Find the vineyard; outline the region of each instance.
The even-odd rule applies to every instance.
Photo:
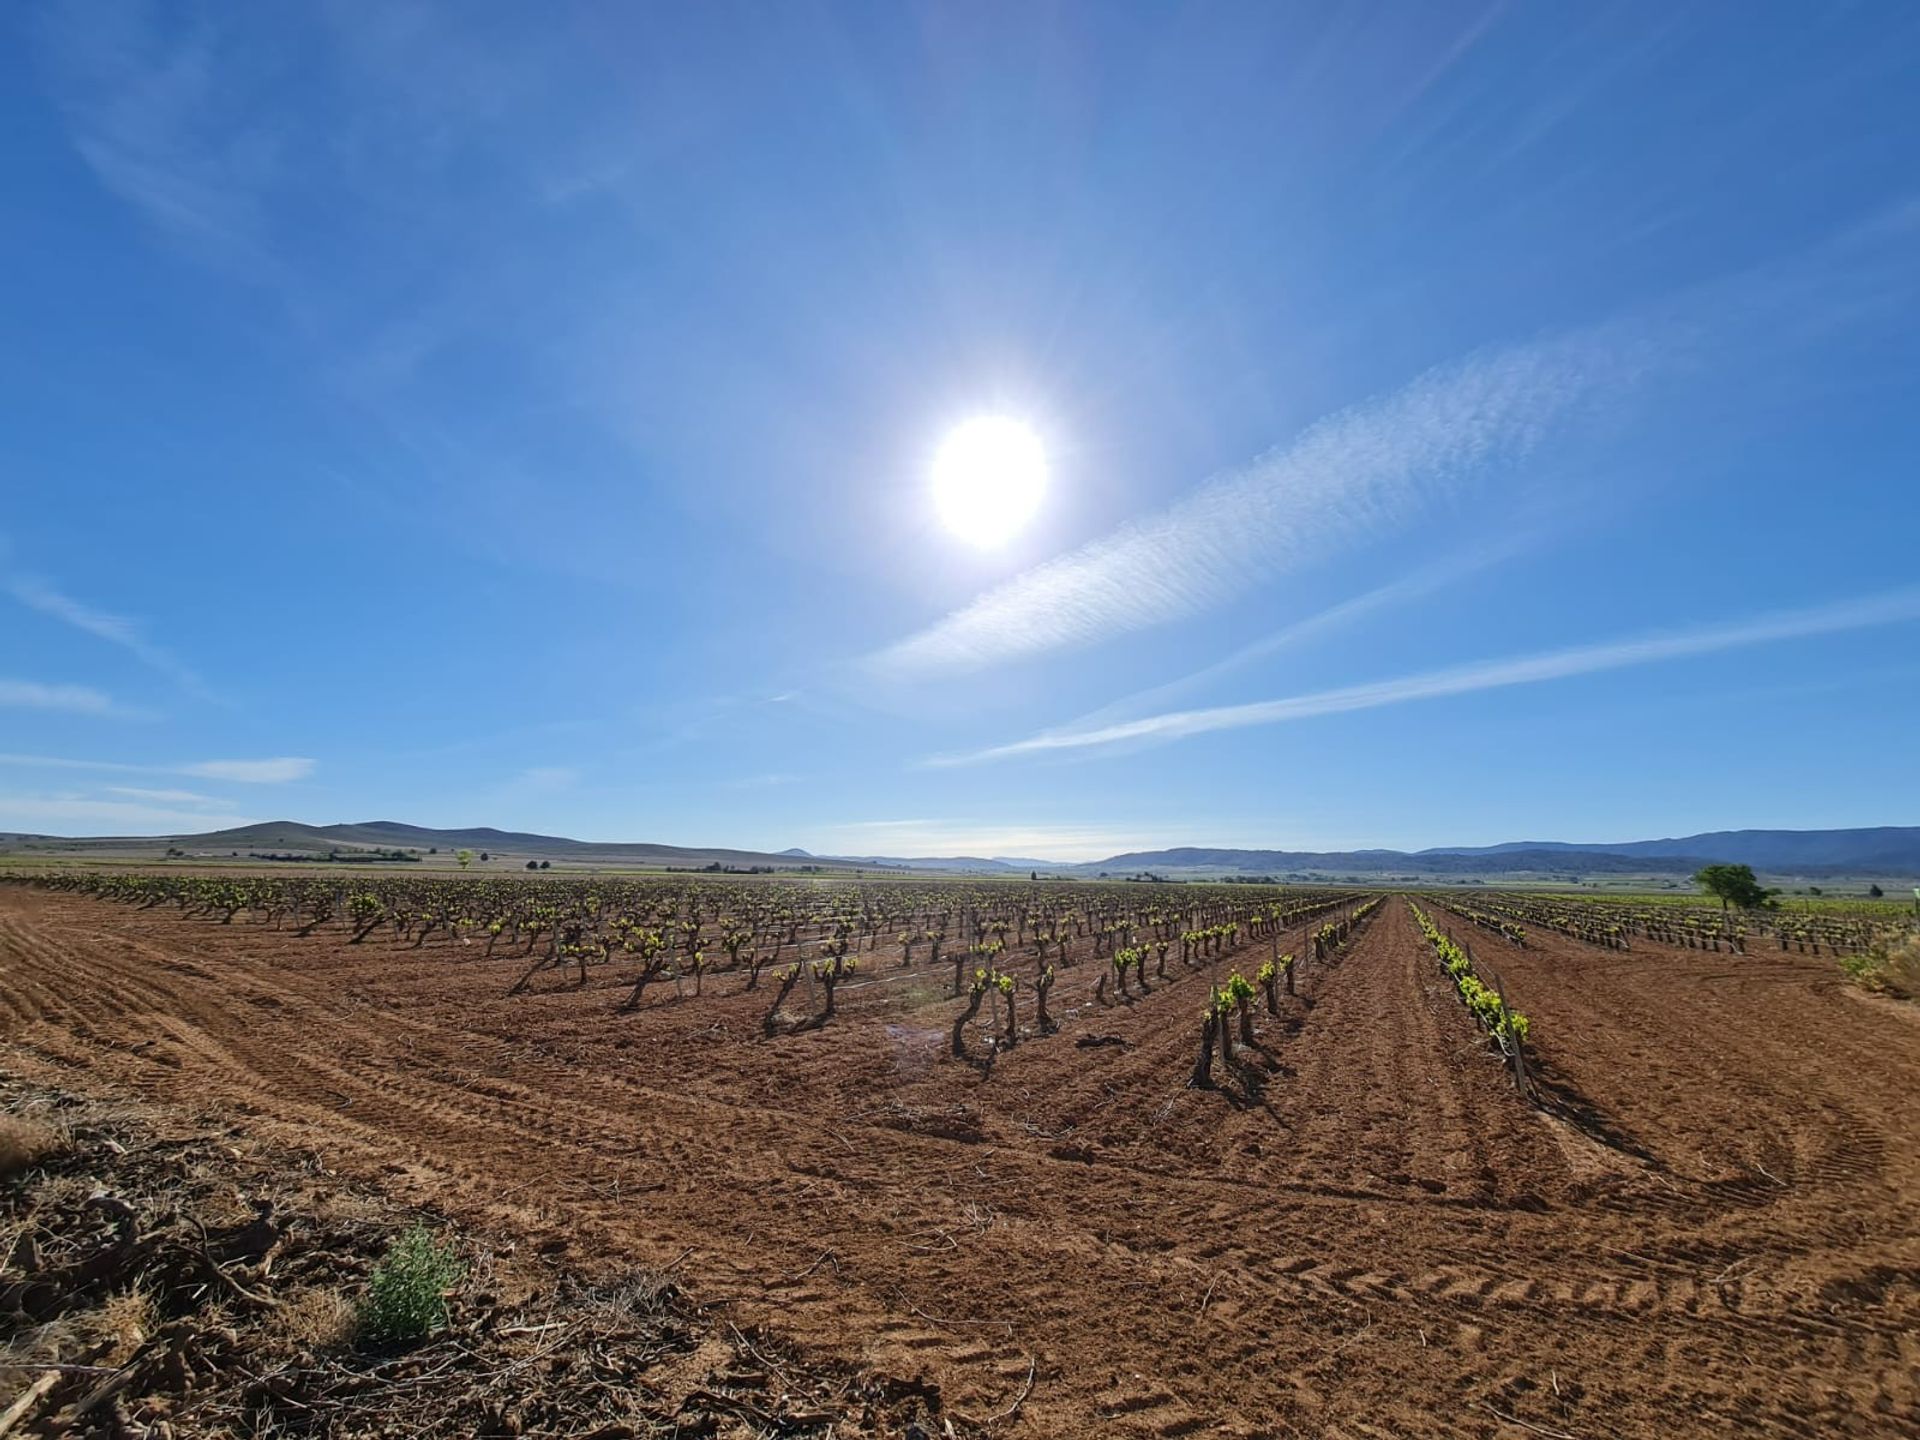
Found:
[[[1528,926],[1614,949],[1630,949],[1634,938],[1687,948],[1745,954],[1752,948],[1837,957],[1856,955],[1911,930],[1913,918],[1898,903],[1857,902],[1816,911],[1781,908],[1731,910],[1669,899],[1653,901],[1641,897],[1588,900],[1491,892],[1476,896],[1472,903],[1444,895],[1428,895],[1429,902],[1505,939],[1524,944]]]
[[[1487,892],[1387,896],[1334,888],[1005,881],[459,876],[408,874],[138,875],[75,870],[0,876],[0,1053],[17,1076],[235,1116],[252,1132],[542,1253],[665,1267],[726,1319],[864,1367],[971,1434],[1657,1436],[1719,1423],[1762,1433],[1885,1435],[1920,1422],[1920,1250],[1904,1198],[1920,1180],[1920,1134],[1896,1098],[1920,1083],[1920,1037],[1911,1008],[1848,988],[1836,961],[1898,929],[1896,912],[1724,913],[1714,906]]]
[[[1226,1068],[1237,1066],[1226,1019],[1236,1013],[1244,1048],[1253,1048],[1252,985],[1230,962],[1257,952],[1268,1015],[1278,1017],[1277,978],[1284,973],[1290,995],[1298,968],[1331,963],[1381,902],[1342,892],[1291,891],[1281,900],[1247,897],[1243,887],[1185,887],[1174,902],[1140,905],[1128,887],[834,887],[806,884],[558,880],[365,879],[347,887],[319,879],[182,878],[68,873],[1,877],[206,921],[400,948],[427,964],[518,957],[526,962],[504,993],[510,998],[556,986],[613,989],[620,1014],[639,1010],[657,982],[656,1003],[682,1003],[725,988],[770,995],[760,1027],[764,1039],[822,1028],[836,1016],[842,989],[938,987],[966,1003],[950,1027],[952,1055],[986,1063],[1024,1038],[1052,1037],[1062,1028],[1047,1003],[1057,981],[1077,969],[1092,973],[1091,1006],[1133,1005],[1192,973],[1213,978],[1202,1015],[1203,1055],[1193,1083],[1212,1085],[1211,1053],[1217,1043]],[[1302,954],[1281,953],[1281,941],[1297,932]],[[1021,998],[1035,997],[1029,1024],[1018,1020]]]

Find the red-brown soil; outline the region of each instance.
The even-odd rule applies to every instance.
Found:
[[[301,1154],[251,1138],[221,1115],[0,1081],[0,1427],[8,1435],[84,1440],[187,1440],[191,1437],[386,1437],[425,1440],[558,1436],[637,1440],[642,1436],[907,1435],[946,1428],[922,1391],[786,1350],[776,1337],[743,1329],[689,1300],[660,1271],[602,1266],[591,1280],[548,1247],[521,1246],[511,1235],[456,1233]],[[425,1335],[402,1339],[362,1332],[354,1307],[401,1236],[424,1222],[454,1266],[443,1319]]]
[[[1912,1009],[1851,994],[1818,959],[1706,954],[1643,944],[1624,955],[1544,936],[1526,950],[1472,937],[1533,1021],[1548,1109],[1519,1102],[1396,897],[1337,964],[1307,968],[1283,1018],[1258,1017],[1264,1085],[1187,1090],[1206,978],[1192,972],[1123,1007],[1093,1004],[1094,963],[1064,968],[1052,1002],[1062,1033],[1021,1043],[987,1071],[947,1058],[946,974],[868,954],[824,1030],[762,1040],[768,995],[723,974],[681,1002],[657,984],[640,1013],[619,1015],[620,975],[542,975],[536,993],[504,998],[522,962],[439,941],[419,951],[134,911],[93,899],[1,886],[0,1064],[27,1079],[229,1111],[262,1136],[494,1232],[568,1241],[580,1262],[667,1265],[697,1297],[827,1355],[936,1384],[953,1409],[984,1419],[1033,1390],[1006,1432],[1040,1435],[1655,1436],[1710,1433],[1877,1436],[1920,1432],[1920,1117],[1920,1023]],[[1230,961],[1251,972],[1264,946]]]

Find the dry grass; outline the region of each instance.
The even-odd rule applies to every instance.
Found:
[[[1920,932],[1913,932],[1895,941],[1877,946],[1867,954],[1847,959],[1844,964],[1849,974],[1865,988],[1909,1000],[1920,999]]]
[[[13,1179],[33,1167],[66,1152],[70,1147],[70,1141],[62,1131],[51,1126],[15,1115],[0,1115],[0,1181]]]
[[[273,1312],[272,1323],[283,1337],[306,1349],[320,1351],[344,1348],[354,1340],[358,1326],[357,1308],[342,1292],[331,1288],[310,1288],[298,1292]]]
[[[153,1298],[147,1290],[139,1286],[112,1295],[92,1308],[71,1311],[48,1321],[16,1330],[0,1348],[0,1366],[28,1366],[80,1359],[104,1365],[117,1365],[131,1358],[152,1335],[161,1320]],[[11,1371],[0,1367],[0,1383],[10,1378]]]
[[[95,1341],[109,1344],[112,1348],[100,1363],[117,1364],[131,1356],[152,1333],[158,1322],[158,1313],[152,1298],[146,1290],[137,1287],[111,1296],[99,1306],[81,1317],[81,1325]]]
[[[196,1186],[188,1197],[190,1207],[210,1229],[244,1224],[253,1218],[256,1212],[248,1197],[238,1188],[230,1184],[204,1183]]]
[[[1907,936],[1901,943],[1888,948],[1887,959],[1882,971],[1883,981],[1891,992],[1908,999],[1920,998],[1920,933]]]
[[[637,1327],[656,1319],[665,1312],[675,1291],[671,1280],[661,1272],[643,1268],[633,1271],[615,1282],[595,1287],[583,1303],[592,1325],[604,1329],[625,1329]]]
[[[368,1194],[335,1185],[331,1188],[303,1187],[288,1198],[287,1205],[306,1209],[321,1225],[349,1227],[362,1224],[379,1224],[388,1219],[390,1212],[378,1199]]]

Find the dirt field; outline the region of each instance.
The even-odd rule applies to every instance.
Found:
[[[1532,1020],[1553,1104],[1545,1114],[1520,1105],[1396,897],[1337,965],[1307,969],[1286,1017],[1257,1024],[1275,1070],[1260,1093],[1186,1090],[1206,978],[1192,973],[1125,1007],[1092,1005],[1093,964],[1062,970],[1053,1005],[1063,1032],[1016,1047],[986,1073],[943,1057],[955,1003],[932,972],[869,956],[825,1030],[762,1041],[765,1000],[724,975],[681,1004],[661,985],[638,1014],[616,1015],[620,978],[543,977],[540,993],[503,998],[521,963],[443,945],[418,952],[135,911],[92,899],[0,886],[0,1066],[23,1079],[232,1112],[261,1136],[481,1226],[570,1244],[575,1259],[668,1264],[693,1294],[829,1355],[936,1384],[950,1406],[991,1417],[1033,1386],[1008,1435],[1582,1436],[1920,1434],[1920,1116],[1920,1011],[1848,992],[1825,960],[1637,947],[1622,955],[1543,935],[1525,952],[1473,936]]]

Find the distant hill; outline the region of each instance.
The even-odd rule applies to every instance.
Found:
[[[836,863],[868,867],[972,873],[1013,873],[1015,867],[1003,861],[978,857],[891,857],[869,856],[836,856],[824,858]]]
[[[768,867],[790,870],[801,864],[836,870],[854,868],[850,862],[722,848],[688,847],[636,842],[593,842],[485,827],[441,829],[384,821],[316,826],[293,821],[271,821],[204,833],[151,837],[95,837],[73,838],[27,835],[0,838],[0,843],[21,844],[35,851],[89,855],[158,856],[168,849],[184,850],[190,856],[224,857],[233,854],[310,854],[322,858],[330,852],[394,850],[435,851],[446,857],[463,848],[492,855],[495,861],[521,864],[530,859],[559,863],[696,868],[714,864],[737,868]]]
[[[1803,877],[1842,875],[1890,878],[1920,875],[1920,827],[1882,827],[1856,830],[1715,832],[1676,839],[1620,843],[1517,842],[1483,847],[1440,847],[1414,852],[1383,849],[1325,852],[1198,847],[1132,851],[1081,864],[1002,857],[835,857],[858,865],[1010,875],[1025,872],[1083,876],[1153,873],[1174,876],[1226,875],[1411,877],[1556,876],[1689,876],[1704,865],[1720,862],[1748,863],[1764,874]]]
[[[1203,871],[1252,874],[1432,875],[1480,875],[1538,872],[1556,874],[1690,874],[1711,861],[1695,857],[1632,857],[1568,849],[1519,848],[1484,854],[1367,850],[1347,852],[1302,852],[1181,847],[1173,849],[1124,853],[1078,869],[1095,869],[1112,873]]]
[[[1863,871],[1920,869],[1920,827],[1874,827],[1830,830],[1749,830],[1710,832],[1679,838],[1618,843],[1514,842],[1486,847],[1449,847],[1419,852],[1420,856],[1449,855],[1459,856],[1504,855],[1529,851],[1554,851],[1655,858],[1705,855],[1719,862],[1748,864],[1756,868],[1811,873],[1809,867]]]
[[[1710,832],[1681,838],[1621,843],[1515,842],[1483,847],[1441,847],[1412,853],[1377,849],[1346,852],[1300,852],[1186,847],[1115,855],[1091,868],[1108,871],[1164,870],[1262,874],[1309,873],[1463,875],[1518,874],[1587,874],[1688,875],[1710,863],[1745,863],[1766,874],[1801,876],[1920,876],[1920,827],[1879,827],[1847,830]]]
[[[1327,852],[1195,847],[1134,851],[1080,864],[1005,857],[819,856],[795,847],[777,853],[635,842],[593,842],[485,827],[438,829],[388,821],[318,826],[278,820],[200,834],[153,837],[96,837],[0,836],[0,844],[42,853],[157,858],[170,848],[209,858],[254,854],[327,856],[328,852],[399,850],[450,854],[463,848],[492,855],[494,864],[544,860],[563,864],[641,867],[887,870],[905,874],[939,872],[1009,877],[1042,874],[1088,877],[1106,874],[1329,876],[1432,878],[1501,876],[1688,876],[1707,863],[1748,863],[1764,875],[1812,878],[1839,875],[1911,882],[1920,877],[1920,826],[1813,831],[1756,830],[1713,832],[1673,839],[1586,844],[1532,840],[1481,847],[1441,847],[1415,852],[1379,849]]]

